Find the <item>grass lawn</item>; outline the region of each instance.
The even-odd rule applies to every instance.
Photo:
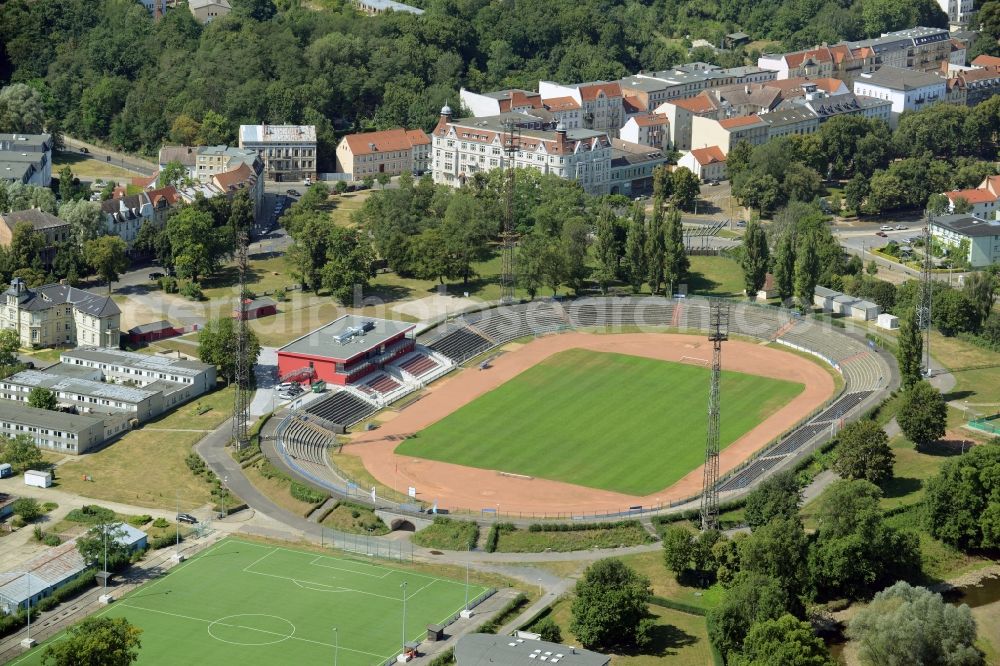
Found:
[[[135,173],[114,165],[114,163],[91,159],[81,154],[73,152],[54,151],[52,162],[52,169],[53,175],[57,175],[64,165],[69,165],[74,175],[82,180],[91,181],[101,178],[106,181],[112,180],[118,183],[126,183],[139,174]]]
[[[260,469],[261,461],[243,468],[244,475],[257,490],[266,496],[279,506],[297,515],[305,517],[313,510],[314,504],[301,501],[291,496],[290,491],[291,481],[287,478],[268,478],[261,474]]]
[[[327,527],[350,533],[367,534],[378,536],[389,533],[390,529],[375,513],[371,508],[360,504],[356,504],[340,501],[328,515],[323,519],[322,524]]]
[[[147,423],[96,453],[85,454],[59,467],[57,481],[60,489],[92,498],[158,508],[174,509],[179,495],[182,508],[195,508],[210,502],[210,486],[193,474],[185,463],[185,458],[204,435],[228,418],[233,398],[231,389],[223,389],[181,406],[172,413]],[[212,407],[205,414],[197,415],[198,405]],[[94,481],[83,481],[83,475],[89,475]]]
[[[626,355],[576,349],[556,354],[420,432],[397,448],[396,453],[544,478],[636,495],[647,495],[669,486],[702,463],[710,369]],[[724,371],[722,382],[722,411],[732,416],[721,425],[720,446],[726,447],[803,390],[801,384]],[[492,425],[510,413],[518,416],[502,431]]]
[[[332,196],[329,201],[330,207],[330,217],[333,222],[340,226],[355,226],[351,219],[351,215],[362,207],[367,199],[371,196],[372,190],[364,190],[359,192],[347,193]]]
[[[689,256],[690,266],[688,282],[689,286],[689,292],[695,294],[721,296],[742,295],[744,289],[742,272],[738,263],[734,260],[724,256]]]
[[[652,605],[648,608],[656,620],[652,645],[641,654],[613,654],[611,663],[615,666],[643,666],[666,663],[679,666],[711,666],[713,661],[704,617],[685,613]],[[572,601],[567,598],[554,603],[551,615],[553,621],[560,627],[563,644],[580,644],[569,628],[572,617],[571,609]]]
[[[474,544],[478,540],[479,526],[473,522],[437,517],[431,525],[416,532],[412,538],[414,544],[427,548],[446,550],[458,550],[463,551],[470,550],[470,544]]]
[[[249,263],[248,288],[256,294],[272,293],[277,289],[287,289],[296,283],[289,272],[289,268],[283,256],[274,257],[251,259]],[[207,299],[225,298],[234,300],[237,292],[238,273],[235,263],[227,263],[216,273],[201,282],[203,293]]]
[[[405,637],[409,640],[421,640],[426,634],[426,625],[443,621],[464,607],[465,583],[361,560],[228,538],[172,570],[169,574],[136,590],[100,613],[108,617],[125,617],[143,630],[139,664],[195,663],[204,664],[315,664],[331,662],[337,645],[339,663],[349,666],[378,666],[393,656],[400,645],[403,582],[407,584]],[[14,662],[19,665],[40,664],[43,647]],[[469,590],[472,597],[485,589],[478,585]],[[338,628],[336,639],[331,628]]]
[[[723,594],[723,589],[720,583],[706,589],[683,585],[677,581],[675,575],[665,567],[662,551],[650,552],[624,556],[619,558],[630,567],[650,580],[654,595],[667,598],[693,606],[706,609],[714,607],[721,601]]]
[[[610,548],[640,545],[650,542],[652,538],[639,524],[605,529],[546,532],[532,532],[528,530],[518,529],[511,532],[501,532],[497,548],[497,552],[544,552],[548,550],[558,552],[582,550],[593,548]]]

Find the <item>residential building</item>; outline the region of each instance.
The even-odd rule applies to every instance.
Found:
[[[950,40],[950,55],[948,63],[950,65],[965,65],[967,60],[968,44],[963,40],[952,37]]]
[[[705,90],[716,88],[761,83],[775,79],[775,72],[759,67],[748,66],[725,69],[705,63],[694,62],[679,66],[673,69],[649,72],[643,72],[621,79],[619,83],[624,94],[636,97],[649,109],[654,109],[665,102],[680,98],[691,97]]]
[[[1000,72],[1000,57],[997,57],[983,54],[976,57],[971,64],[972,66],[996,72]]]
[[[315,126],[281,125],[241,125],[239,132],[239,147],[256,150],[263,161],[263,171],[265,179],[269,181],[282,182],[302,181],[308,178],[315,179],[317,167],[317,142]]]
[[[37,209],[25,210],[0,214],[0,246],[9,246],[13,238],[13,233],[16,226],[21,223],[28,224],[36,232],[43,235],[45,239],[45,245],[40,255],[43,266],[47,268],[51,267],[55,252],[55,244],[69,242],[72,237],[72,230],[70,224],[51,214]]]
[[[543,99],[570,97],[581,107],[582,128],[605,133],[615,137],[623,123],[623,92],[618,82],[601,81],[567,85],[544,81],[539,81],[539,93]]]
[[[209,23],[218,18],[228,15],[233,10],[228,0],[188,0],[188,6],[195,19],[200,23],[205,24]]]
[[[117,236],[124,239],[130,251],[144,222],[148,220],[152,221],[154,217],[154,209],[148,196],[144,191],[140,193],[106,200],[101,203],[101,210],[105,217],[105,227],[108,234]]]
[[[703,182],[713,182],[725,180],[727,176],[726,169],[726,156],[718,146],[710,146],[710,147],[694,149],[684,154],[678,161],[678,167],[686,167],[696,175]]]
[[[581,129],[584,127],[583,122],[583,117],[584,113],[580,103],[572,97],[567,96],[565,97],[559,97],[543,100],[543,109],[549,113],[553,123],[557,124],[562,123],[566,129]],[[539,111],[533,111],[534,115]]]
[[[66,285],[52,284],[29,289],[22,279],[16,277],[11,281],[9,289],[3,294],[3,304],[0,308],[0,329],[16,329],[19,333],[22,347],[42,348],[68,344],[92,344],[118,347],[120,331],[120,309],[109,296],[102,296]]]
[[[50,134],[0,133],[0,180],[42,187],[50,187],[52,174],[52,152],[53,142]]]
[[[692,130],[691,143],[693,147],[705,147],[718,146],[725,155],[740,141],[746,141],[753,146],[763,144],[768,140],[771,126],[756,115],[742,117],[726,118],[719,120],[698,116],[692,117]]]
[[[255,149],[233,147],[225,145],[218,145],[214,146],[202,146],[195,148],[193,177],[204,183],[212,176],[234,170],[243,164],[259,172],[258,166],[262,166],[262,161]]]
[[[370,16],[378,15],[390,11],[408,13],[416,15],[422,15],[424,10],[392,0],[355,0],[355,5],[359,11]]]
[[[655,109],[655,113],[666,116],[668,123],[668,148],[680,151],[690,150],[692,146],[692,129],[694,117],[715,119],[717,112],[717,108],[707,96],[700,96],[683,98],[662,103]]]
[[[433,132],[433,146],[432,169],[434,182],[458,187],[477,172],[505,168],[507,160],[504,150],[508,123],[516,123],[514,166],[533,169],[579,182],[585,191],[592,194],[605,194],[609,192],[611,157],[611,143],[607,132],[583,129],[569,130],[558,124],[555,128],[540,119],[517,113],[502,114],[498,116],[452,120],[451,108],[444,106],[440,119]]]
[[[168,0],[139,0],[139,3],[155,18],[159,18],[165,15],[168,8]]]
[[[431,140],[422,129],[410,130],[397,128],[377,132],[353,134],[343,137],[336,149],[336,171],[350,175],[352,180],[359,181],[368,176],[377,177],[380,173],[395,176],[405,172],[419,175],[428,170]]]
[[[944,101],[946,96],[946,79],[934,73],[887,66],[869,74],[864,74],[854,82],[854,93],[890,101],[890,126],[895,127],[901,114],[906,111],[919,110],[938,101]]]
[[[972,209],[966,213],[975,217],[989,220],[1000,219],[1000,176],[989,176],[976,188],[949,191],[944,193],[949,202],[949,213],[955,213],[956,205],[960,199],[964,200]]]
[[[158,171],[162,171],[166,169],[167,165],[175,162],[181,164],[185,169],[189,178],[196,179],[197,169],[197,154],[200,147],[186,146],[164,146],[160,148],[158,156]]]
[[[608,190],[609,194],[621,194],[627,196],[652,193],[654,169],[668,163],[668,157],[661,149],[619,139],[611,138],[611,149],[610,176]]]
[[[648,108],[644,100],[634,95],[624,95],[623,100],[623,105],[624,117],[627,119],[639,115],[644,115],[648,113]]]
[[[0,405],[0,436],[11,438],[21,435],[28,435],[39,447],[49,450],[73,454],[81,454],[101,444],[105,439],[105,424],[103,418],[89,415],[79,415],[40,409],[10,401],[3,401]],[[2,584],[0,584],[0,594],[2,594]]]
[[[813,90],[804,97],[783,102],[779,108],[786,108],[794,106],[799,106],[808,110],[817,117],[820,123],[824,122],[830,118],[841,115],[857,115],[871,119],[877,119],[888,123],[891,115],[891,101],[847,92],[842,94],[830,95],[823,92]]]
[[[475,93],[461,87],[460,92],[460,100],[463,107],[467,109],[475,116],[492,116],[510,112],[529,112],[543,107],[540,93],[519,89],[509,89],[485,93]]]
[[[869,48],[852,49],[849,45],[840,44],[832,46],[824,45],[809,49],[783,54],[765,54],[758,58],[758,66],[776,72],[776,78],[780,80],[802,78],[834,78],[850,82],[862,73],[873,71],[876,67],[875,53]]]
[[[810,134],[816,131],[819,127],[820,121],[817,115],[807,108],[802,107],[790,108],[783,107],[769,113],[758,114],[757,118],[768,125],[768,140],[779,137]]]
[[[215,389],[216,381],[216,370],[215,366],[185,359],[136,353],[109,347],[81,347],[63,351],[59,357],[62,365],[101,369],[104,381],[127,382],[140,387],[161,381],[183,384],[192,387],[194,391],[192,397]]]
[[[930,220],[930,232],[933,238],[943,244],[955,249],[962,248],[965,242],[967,249],[967,254],[965,258],[973,268],[982,268],[1000,261],[1000,220],[987,220],[966,214],[954,214],[935,217]]]
[[[664,115],[651,114],[635,115],[628,119],[619,132],[620,138],[628,142],[662,149],[666,148],[669,140],[669,123]]]
[[[263,216],[264,174],[264,162],[255,149],[218,145],[196,147],[182,146],[163,146],[159,152],[159,167],[162,171],[170,162],[177,162],[184,166],[189,182],[181,183],[173,194],[166,196],[170,207],[178,201],[192,203],[199,193],[207,198],[223,194],[230,195],[242,189],[247,189],[254,204],[255,220]],[[146,191],[156,211],[161,206],[160,202],[154,198],[154,193],[169,192],[165,189]],[[156,218],[158,223],[165,222],[165,216],[163,220]]]
[[[936,0],[941,9],[948,17],[949,25],[956,27],[963,27],[970,24],[970,20],[974,13],[974,0]]]
[[[1000,92],[1000,71],[982,68],[964,68],[956,72],[953,78],[955,83],[951,84],[964,90],[964,103],[969,106],[974,106],[989,99]]]

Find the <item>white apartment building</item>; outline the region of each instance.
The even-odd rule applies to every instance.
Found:
[[[692,146],[692,133],[693,121],[697,117],[714,119],[717,114],[717,109],[710,99],[701,95],[678,99],[663,103],[654,110],[656,114],[665,116],[668,122],[667,137],[668,135],[667,147],[680,151],[690,150]]]
[[[619,132],[620,138],[628,142],[662,149],[666,148],[669,138],[669,123],[665,115],[647,114],[633,116],[628,119]]]
[[[0,133],[0,181],[14,182],[41,187],[47,187],[51,184],[52,156],[52,148],[53,142],[50,134]]]
[[[947,83],[945,78],[933,73],[890,67],[883,67],[873,73],[861,75],[854,83],[854,94],[887,100],[891,103],[890,112],[890,126],[895,127],[899,117],[904,111],[919,110],[936,102],[945,100],[947,92]]]
[[[758,83],[774,80],[776,76],[775,72],[761,67],[749,66],[723,69],[711,64],[696,62],[682,65],[672,69],[649,72],[643,72],[621,79],[619,83],[624,94],[638,98],[650,110],[667,101],[694,96],[703,91],[720,87]]]
[[[687,168],[704,182],[720,181],[726,179],[726,156],[717,145],[704,148],[698,148],[685,153],[678,161],[678,166]]]
[[[606,133],[611,136],[616,136],[624,118],[623,95],[619,83],[602,81],[568,85],[564,85],[547,81],[539,81],[539,94],[543,100],[570,96],[581,107],[582,128]]]
[[[453,120],[451,109],[446,106],[442,109],[440,120],[432,133],[432,169],[434,182],[459,187],[476,173],[506,167],[505,141],[508,136],[504,126],[506,121],[520,123],[513,160],[515,168],[530,168],[564,178],[578,181],[587,192],[593,194],[607,194],[610,186],[612,149],[608,133],[584,129],[568,130],[561,126],[547,130],[544,122],[521,114],[506,114],[490,118],[472,118]]]
[[[72,344],[88,344],[118,346],[120,333],[120,309],[109,296],[101,296],[66,285],[52,284],[29,289],[22,279],[16,277],[11,281],[9,289],[3,294],[3,302],[0,306],[0,329],[18,329],[22,346],[39,348]]]
[[[317,142],[315,126],[281,125],[241,125],[239,132],[239,147],[255,150],[263,161],[263,171],[265,180],[279,182],[292,182],[316,178],[317,166]]]

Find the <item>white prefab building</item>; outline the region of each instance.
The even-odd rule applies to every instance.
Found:
[[[876,319],[880,313],[880,307],[876,304],[865,300],[861,300],[853,303],[850,307],[850,313],[851,317],[859,320],[866,321]]]
[[[887,313],[883,313],[878,315],[876,322],[877,327],[887,330],[895,330],[899,328],[899,321],[897,316]]]
[[[905,111],[921,110],[936,102],[945,100],[947,93],[946,79],[938,74],[889,66],[885,66],[873,72],[862,74],[855,80],[853,93],[891,101],[890,126],[895,127],[901,114]]]
[[[833,298],[833,308],[831,312],[847,316],[851,315],[852,306],[859,300],[851,295],[842,294]]]
[[[52,484],[52,476],[50,472],[46,472],[34,470],[27,470],[24,474],[25,485],[42,488],[49,488]]]
[[[834,312],[834,299],[843,293],[820,286],[816,286],[814,292],[814,297],[813,301],[815,306],[822,309],[825,312]]]

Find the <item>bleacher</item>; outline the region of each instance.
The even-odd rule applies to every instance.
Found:
[[[281,437],[281,441],[287,453],[295,458],[325,465],[325,450],[334,443],[335,439],[332,433],[326,433],[321,429],[311,426],[300,418],[291,418]]]
[[[558,331],[569,327],[570,323],[559,303],[541,301],[484,311],[466,318],[466,324],[496,345],[502,344],[520,338]]]
[[[433,371],[438,368],[440,364],[433,358],[422,353],[418,353],[410,356],[398,364],[399,369],[417,379]]]
[[[493,343],[478,333],[464,326],[454,328],[427,345],[430,349],[460,363],[481,353],[492,347]]]
[[[380,394],[387,394],[400,388],[401,384],[392,377],[384,372],[379,372],[373,378],[358,386],[358,388],[367,387]]]
[[[818,423],[834,421],[843,417],[872,394],[872,391],[858,391],[845,394],[825,410],[812,420],[814,423]]]
[[[822,431],[826,430],[829,426],[826,424],[808,424],[799,428],[766,452],[767,455],[779,456],[786,455],[793,453]]]
[[[783,457],[762,457],[755,460],[738,472],[724,481],[719,487],[719,492],[724,492],[742,489],[747,487],[776,465]]]
[[[376,406],[347,391],[340,390],[333,393],[327,397],[312,403],[306,408],[306,412],[315,415],[346,427],[356,423],[375,411]]]

